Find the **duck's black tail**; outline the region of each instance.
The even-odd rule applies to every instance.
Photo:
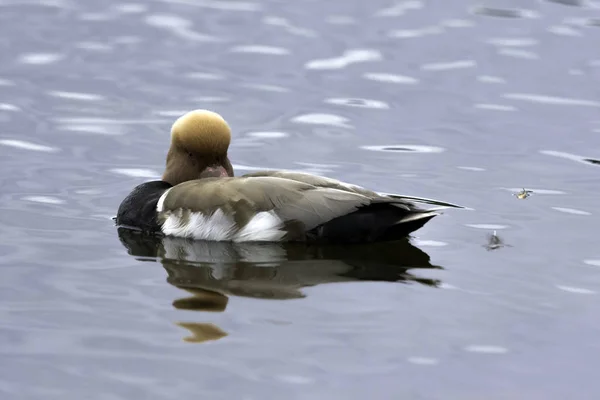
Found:
[[[420,209],[410,206],[390,202],[374,203],[359,209],[352,213],[334,219],[313,229],[306,234],[311,241],[335,243],[362,243],[392,241],[403,238],[420,228],[440,212]]]

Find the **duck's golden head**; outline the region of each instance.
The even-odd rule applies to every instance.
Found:
[[[206,110],[193,110],[178,118],[171,127],[171,142],[166,161],[166,168],[162,180],[174,185],[191,180],[209,177],[225,177],[235,175],[227,154],[231,139],[231,130],[226,121],[217,113]]]

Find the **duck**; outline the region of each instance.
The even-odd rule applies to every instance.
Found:
[[[207,241],[250,242],[368,243],[387,242],[405,238],[422,227],[445,208],[464,208],[455,204],[419,197],[377,192],[335,179],[302,172],[283,170],[264,170],[236,176],[228,156],[232,136],[230,126],[221,115],[211,110],[198,109],[187,112],[172,123],[164,172],[159,180],[148,181],[135,186],[120,204],[115,219],[116,226],[149,234]],[[437,205],[427,210],[421,204]]]

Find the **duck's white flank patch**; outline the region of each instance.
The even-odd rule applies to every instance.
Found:
[[[198,212],[188,212],[185,219],[182,208],[174,211],[170,211],[161,229],[165,235],[199,240],[216,241],[250,242],[255,241],[279,241],[285,236],[285,232],[281,230],[282,222],[273,211],[257,213],[242,229],[238,230],[235,222],[231,216],[226,214],[220,209],[209,215]],[[157,207],[157,212],[162,213],[165,194],[159,200]]]
[[[278,217],[274,211],[269,211],[267,212],[261,212],[255,215],[235,236],[233,240],[237,242],[254,241],[278,241],[282,239],[286,232],[280,230],[283,221]]]
[[[225,215],[220,208],[210,215],[205,215],[198,212],[192,212],[186,213],[186,218],[184,218],[184,212],[181,208],[170,213],[161,228],[164,234],[179,237],[191,238],[199,240],[218,241],[227,241],[232,240],[235,232],[235,223],[229,216]]]
[[[166,197],[172,188],[169,188],[162,194],[157,203],[157,212],[159,213],[163,212],[164,206],[164,202],[166,198]]]

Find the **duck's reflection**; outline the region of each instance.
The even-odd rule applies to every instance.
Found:
[[[333,245],[313,245],[297,243],[242,243],[193,241],[177,238],[151,236],[119,227],[118,232],[121,241],[131,255],[142,261],[159,261],[168,273],[167,282],[193,295],[173,301],[174,308],[210,312],[221,312],[225,310],[229,295],[280,300],[301,298],[305,296],[300,289],[325,283],[360,281],[382,281],[408,283],[414,282],[433,287],[440,285],[438,280],[416,276],[414,269],[441,268],[430,263],[430,257],[407,240],[390,243],[345,246]],[[184,340],[196,342],[219,339],[227,334],[213,324],[180,323],[193,334]]]

